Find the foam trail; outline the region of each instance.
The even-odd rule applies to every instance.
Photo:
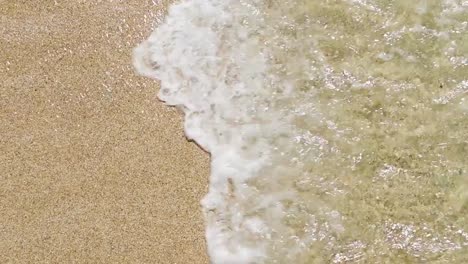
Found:
[[[239,186],[258,170],[265,158],[248,159],[242,156],[242,146],[246,137],[254,136],[258,133],[258,127],[247,113],[253,102],[250,98],[262,90],[248,85],[260,85],[265,66],[262,54],[246,55],[252,44],[244,42],[249,28],[242,28],[239,21],[244,12],[250,12],[238,1],[217,1],[196,0],[182,2],[171,7],[165,23],[155,30],[148,40],[135,50],[135,66],[140,73],[161,81],[160,99],[170,105],[179,106],[185,111],[185,130],[187,137],[194,140],[212,155],[212,165],[209,192],[202,202],[207,221],[206,234],[210,256],[214,263],[250,263],[263,257],[264,253],[261,245],[247,248],[236,233],[241,232],[241,212],[236,212],[234,208],[228,208],[228,201],[233,194],[233,186]],[[244,83],[243,79],[248,79],[250,83]]]

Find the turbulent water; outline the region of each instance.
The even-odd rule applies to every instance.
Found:
[[[168,104],[180,107],[185,113],[186,135],[212,154],[212,166],[209,192],[202,202],[206,220],[206,232],[209,254],[214,263],[468,263],[468,0],[186,0],[174,3],[163,22],[135,52],[135,64],[140,73],[161,81],[160,98]]]

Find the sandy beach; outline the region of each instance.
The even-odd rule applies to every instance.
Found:
[[[176,109],[166,106],[156,98],[157,82],[136,75],[131,64],[132,49],[150,34],[157,10],[162,11],[169,1],[81,1],[16,1],[0,0],[0,177],[0,263],[207,263],[202,217],[199,201],[207,191],[209,157],[196,145],[187,141],[183,132],[182,117]]]

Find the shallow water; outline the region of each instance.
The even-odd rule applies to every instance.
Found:
[[[160,99],[184,109],[186,135],[212,154],[212,169],[209,192],[202,202],[206,218],[206,230],[209,253],[214,263],[460,263],[468,261],[468,59],[468,2],[454,0],[432,1],[346,0],[240,1],[193,0],[179,2],[172,7],[165,20],[135,52],[135,64],[140,73],[161,81]]]

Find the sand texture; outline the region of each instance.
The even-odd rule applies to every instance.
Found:
[[[209,156],[184,137],[181,114],[156,99],[157,83],[136,75],[131,64],[131,50],[150,34],[156,11],[167,5],[164,1],[117,0],[89,1],[82,0],[54,1],[29,0],[25,1],[0,0],[0,239],[0,263],[207,263],[202,218],[199,202],[207,190]]]

